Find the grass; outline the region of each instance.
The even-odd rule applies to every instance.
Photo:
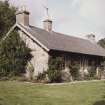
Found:
[[[54,85],[49,85],[35,84],[27,83],[7,81],[3,81],[1,82],[0,83],[0,105],[105,105],[105,81],[92,82],[84,83],[70,84],[60,85],[52,86]]]

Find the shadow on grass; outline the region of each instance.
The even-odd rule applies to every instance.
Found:
[[[105,105],[105,100],[100,100],[102,101],[98,101],[93,104],[94,105]]]
[[[3,101],[5,99],[1,98],[0,97],[0,101]]]
[[[0,98],[0,105],[4,105],[1,103],[3,100],[3,98]]]
[[[101,97],[103,98],[103,99],[99,101],[97,101],[92,105],[105,105],[105,95]]]

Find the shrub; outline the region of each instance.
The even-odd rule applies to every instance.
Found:
[[[62,76],[61,72],[62,68],[62,65],[64,62],[62,57],[54,57],[56,58],[51,57],[49,61],[49,68],[47,74],[48,72],[48,77],[50,82],[61,82],[62,81],[61,76]]]
[[[89,79],[94,79],[96,75],[96,68],[97,67],[94,66],[90,67],[89,72]]]
[[[69,66],[70,69],[70,73],[74,81],[75,80],[79,80],[80,78],[79,71],[80,67],[79,64],[73,64]]]
[[[46,77],[47,73],[45,70],[43,73],[39,73],[37,77],[36,81],[41,82],[47,82],[48,81]]]

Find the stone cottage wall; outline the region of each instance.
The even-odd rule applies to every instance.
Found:
[[[39,73],[43,73],[43,71],[47,71],[48,67],[48,62],[49,56],[47,52],[42,48],[34,41],[27,36],[26,34],[21,31],[19,31],[19,34],[23,41],[26,43],[27,47],[32,49],[32,53],[33,57],[31,61],[31,65],[32,64],[34,68],[34,72],[33,76],[36,77],[34,76],[38,76]],[[26,74],[27,78],[29,75],[28,71]]]

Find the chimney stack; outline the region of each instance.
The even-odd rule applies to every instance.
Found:
[[[43,21],[43,26],[45,30],[49,32],[52,31],[52,21],[53,20],[47,19]]]
[[[24,9],[23,10],[17,11],[16,14],[16,22],[25,26],[29,26],[29,15],[30,13]]]
[[[47,18],[43,21],[43,28],[47,31],[49,32],[52,31],[52,21],[49,14],[49,8],[45,7],[44,7],[46,10],[46,14]]]

